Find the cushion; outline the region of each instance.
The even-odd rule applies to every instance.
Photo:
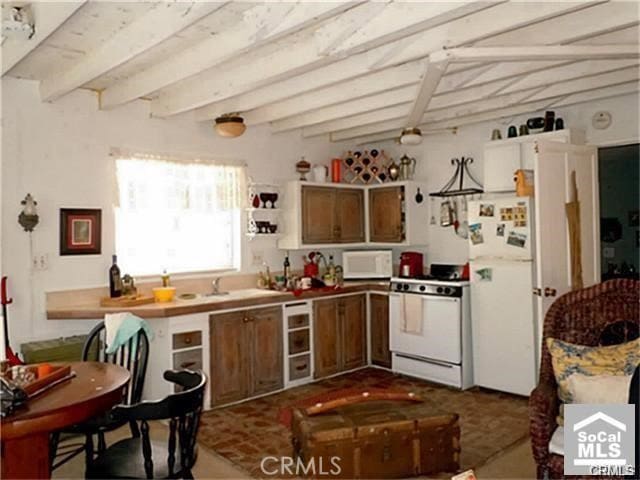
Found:
[[[616,376],[610,375],[589,376],[581,374],[574,374],[568,377],[568,386],[570,394],[573,399],[573,403],[586,404],[628,404],[631,376],[627,375]]]
[[[560,426],[555,429],[548,446],[549,453],[561,455],[564,455],[564,426]]]
[[[588,376],[603,375],[619,376],[632,374],[637,365],[640,364],[640,339],[618,345],[606,346],[588,346],[578,345],[547,337],[546,341],[551,357],[554,374],[558,387],[558,396],[562,403],[574,403],[573,397],[568,386],[568,380],[570,376],[577,373]],[[561,426],[563,422],[563,410],[561,406],[558,422]]]

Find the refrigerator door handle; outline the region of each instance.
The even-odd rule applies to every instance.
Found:
[[[532,293],[537,296],[542,296],[542,289],[540,288],[533,288]]]
[[[545,287],[544,292],[544,296],[547,297],[552,296],[550,297],[555,297],[557,293],[556,289],[548,287]]]

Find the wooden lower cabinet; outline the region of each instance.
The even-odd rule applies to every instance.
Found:
[[[273,308],[258,309],[210,315],[211,375],[211,396],[213,406],[237,401],[283,388],[282,319],[280,307]]]
[[[357,368],[366,364],[366,295],[361,294],[345,297],[324,299],[314,301],[314,351],[315,377],[320,378],[347,370]]]
[[[371,358],[371,363],[391,369],[391,354],[389,344],[389,300],[388,295],[374,294],[370,294],[370,320]]]

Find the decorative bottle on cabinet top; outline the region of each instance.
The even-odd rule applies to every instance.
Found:
[[[112,265],[109,270],[109,279],[110,297],[115,298],[120,297],[122,293],[122,281],[121,277],[120,270],[117,264],[117,256],[112,254]]]

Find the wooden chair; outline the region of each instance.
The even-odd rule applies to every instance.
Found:
[[[625,279],[616,279],[565,294],[557,299],[548,310],[544,322],[540,372],[538,385],[532,392],[529,399],[530,431],[533,456],[537,465],[537,478],[564,478],[564,456],[549,453],[549,443],[552,435],[557,427],[556,420],[560,404],[550,354],[545,339],[551,337],[575,344],[594,346],[619,344],[638,338],[640,327],[640,281]]]
[[[163,378],[180,386],[184,390],[171,394],[159,401],[147,401],[132,405],[121,405],[114,407],[110,414],[116,419],[126,422],[140,422],[141,437],[128,438],[115,443],[99,454],[89,466],[86,473],[86,478],[193,478],[191,470],[196,460],[196,440],[204,399],[206,376],[202,371],[165,371]],[[148,420],[169,420],[169,432],[167,445],[150,439]]]
[[[101,322],[91,330],[83,347],[82,356],[82,361],[93,361],[117,364],[130,371],[131,378],[124,392],[125,404],[132,404],[140,402],[145,381],[149,351],[149,339],[142,328],[113,354],[106,354],[106,331],[104,322]],[[106,449],[105,432],[114,430],[127,423],[122,420],[117,420],[106,412],[105,414],[51,435],[50,443],[51,465],[52,470],[62,465],[84,451],[86,455],[86,464],[89,465],[94,455]],[[133,437],[139,437],[140,433],[136,424],[132,422],[130,426]],[[83,443],[68,441],[82,434],[86,438]],[[94,450],[93,434],[98,436],[98,449]]]

